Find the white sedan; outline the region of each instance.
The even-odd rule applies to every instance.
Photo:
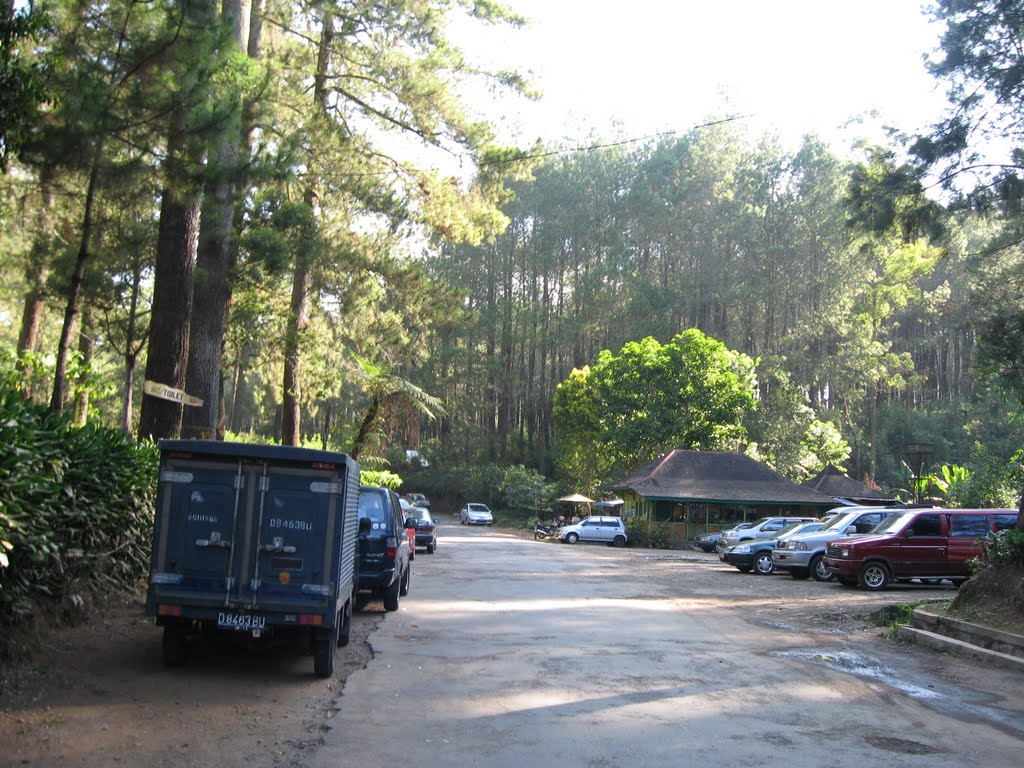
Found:
[[[460,524],[477,525],[493,525],[493,516],[491,511],[485,504],[479,503],[468,503],[460,511]]]

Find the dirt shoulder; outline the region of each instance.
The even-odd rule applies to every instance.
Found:
[[[41,637],[29,662],[5,665],[0,674],[0,766],[73,766],[144,765],[148,768],[223,765],[244,765],[256,768],[304,765],[303,753],[318,746],[340,704],[341,692],[348,674],[367,665],[373,652],[366,638],[383,622],[383,606],[371,602],[354,616],[350,646],[338,650],[335,676],[326,681],[313,675],[312,659],[285,648],[258,650],[210,638],[183,668],[166,669],[161,662],[161,630],[144,618],[142,597],[120,597],[99,608],[87,622]]]

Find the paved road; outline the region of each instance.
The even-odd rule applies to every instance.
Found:
[[[855,618],[881,599],[874,594],[780,576],[756,577],[723,566],[712,556],[535,542],[487,528],[468,528],[442,523],[437,553],[417,556],[411,593],[370,639],[376,655],[365,669],[350,675],[330,730],[311,764],[318,766],[483,766],[496,768],[678,766],[762,766],[860,768],[871,766],[1019,766],[1024,748],[1024,716],[1017,701],[1024,679],[1005,672],[1006,697],[962,686],[973,674],[964,662],[888,644],[856,628]],[[934,589],[909,587],[888,592],[883,602],[937,596]]]

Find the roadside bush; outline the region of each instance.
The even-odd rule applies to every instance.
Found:
[[[527,468],[522,465],[513,465],[506,468],[499,486],[502,506],[520,513],[535,512],[533,513],[549,511],[554,486],[546,482],[545,477],[535,470]]]
[[[11,633],[7,629],[75,596],[77,600],[109,590],[134,588],[147,571],[158,455],[155,443],[136,443],[118,430],[93,427],[73,428],[67,419],[26,401],[11,388],[0,389],[0,552],[0,655],[8,652]]]
[[[1012,567],[1019,568],[1024,567],[1024,531],[1016,528],[1012,528],[999,531],[993,534],[989,534],[982,542],[982,553],[980,557],[971,561],[972,568],[975,572],[988,568]]]
[[[644,548],[669,549],[671,528],[668,523],[656,523],[635,517],[626,517],[626,523],[629,546]]]

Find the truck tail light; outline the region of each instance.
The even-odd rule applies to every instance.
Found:
[[[386,542],[386,555],[390,557],[395,557],[397,554],[398,543],[396,537],[387,537]]]

